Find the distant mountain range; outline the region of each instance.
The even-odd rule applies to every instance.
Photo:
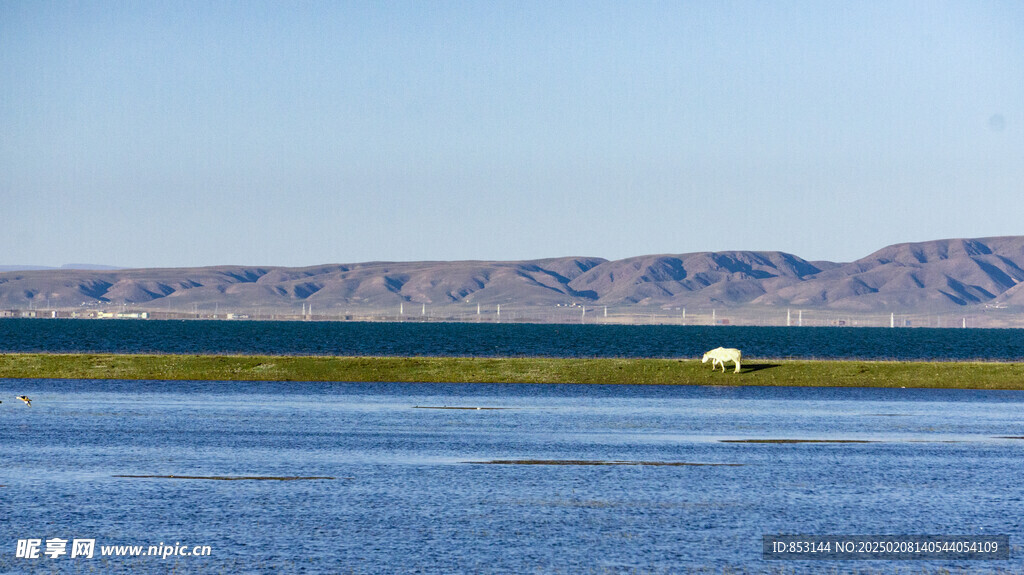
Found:
[[[461,304],[547,306],[574,304],[654,309],[680,307],[793,307],[861,312],[945,312],[972,306],[1024,307],[1024,236],[953,239],[892,245],[851,263],[811,261],[779,251],[733,251],[641,256],[612,261],[593,257],[568,257],[523,261],[373,262],[292,268],[265,266],[227,266],[156,269],[25,269],[0,273],[0,309],[62,309],[109,305],[168,310],[217,305],[221,310],[288,309],[309,305],[325,312],[349,307],[388,308],[403,304],[431,306]]]
[[[15,271],[40,270],[65,269],[90,270],[109,270],[124,269],[119,267],[114,266],[91,264],[76,264],[65,264],[59,267],[28,265],[0,265],[0,272]]]

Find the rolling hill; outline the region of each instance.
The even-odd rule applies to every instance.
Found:
[[[25,269],[0,273],[0,309],[68,309],[95,306],[125,306],[153,310],[186,310],[201,306],[217,306],[223,310],[282,309],[315,306],[320,310],[393,307],[401,303],[432,305],[460,304],[546,306],[582,304],[645,309],[710,306],[787,307],[865,312],[894,310],[940,312],[980,306],[1024,307],[1024,236],[953,239],[891,245],[853,262],[841,263],[804,260],[796,255],[774,251],[740,251],[650,255],[611,261],[594,257],[566,257],[526,261],[372,262],[292,268],[267,266],[221,266],[194,268],[126,269]]]

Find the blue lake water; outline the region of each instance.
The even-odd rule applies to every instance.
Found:
[[[940,359],[963,360],[978,359],[1008,361],[1024,360],[1024,329],[852,328],[806,327],[559,325],[517,324],[201,321],[78,320],[0,319],[0,352],[119,352],[339,355],[613,357],[698,357],[706,350],[719,346],[740,348],[747,357],[776,358],[843,358],[920,360]]]
[[[857,573],[1018,573],[1024,571],[1024,440],[1004,438],[1024,436],[1024,392],[630,386],[73,381],[0,379],[0,573]],[[981,562],[780,562],[761,559],[764,534],[880,534],[1008,534],[1015,547],[1010,560]],[[17,558],[17,540],[95,539],[95,557]],[[100,557],[101,545],[210,546],[209,557]],[[481,462],[523,459],[724,464],[700,466],[486,464]],[[114,475],[267,476],[324,476],[332,479],[286,481],[123,478]],[[747,439],[863,440],[873,443],[727,443]],[[22,393],[34,398],[31,409],[13,398]],[[504,409],[432,409],[445,406]]]
[[[505,385],[0,380],[0,573],[531,573],[859,573],[1024,572],[1018,548],[1007,562],[780,562],[761,559],[763,534],[1007,534],[1017,546],[1024,538],[1024,443],[1023,392],[917,390]],[[750,357],[1024,360],[1024,330],[250,322],[25,320],[0,319],[0,351],[606,357],[693,357],[718,344],[739,347]],[[174,547],[210,546],[209,557],[103,556],[109,546]],[[131,478],[116,475],[331,477],[291,481]],[[517,460],[710,465],[574,465],[486,463]],[[73,539],[95,539],[94,558],[69,557]],[[871,443],[732,443],[749,439],[866,441]],[[39,539],[40,557],[18,557],[18,543]],[[68,554],[52,558],[43,553],[56,538],[68,540]],[[23,393],[33,398],[32,408],[14,399]]]

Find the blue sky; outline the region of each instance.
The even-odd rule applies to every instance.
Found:
[[[809,259],[851,260],[893,243],[944,238],[1024,234],[1020,216],[1024,189],[1024,2],[434,2],[0,2],[0,264],[96,263],[138,267],[233,264],[294,266],[379,260],[526,259],[575,255],[614,259],[644,254],[739,249],[787,251]]]

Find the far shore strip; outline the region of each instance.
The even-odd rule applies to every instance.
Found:
[[[369,357],[228,355],[0,353],[0,379],[55,379],[363,382],[615,384],[749,386],[936,388],[1024,390],[1024,362],[957,361],[953,362],[771,359],[752,358],[744,363],[740,373],[713,371],[698,358],[637,359],[633,358],[457,357]],[[34,393],[30,383],[18,386],[17,393]]]

